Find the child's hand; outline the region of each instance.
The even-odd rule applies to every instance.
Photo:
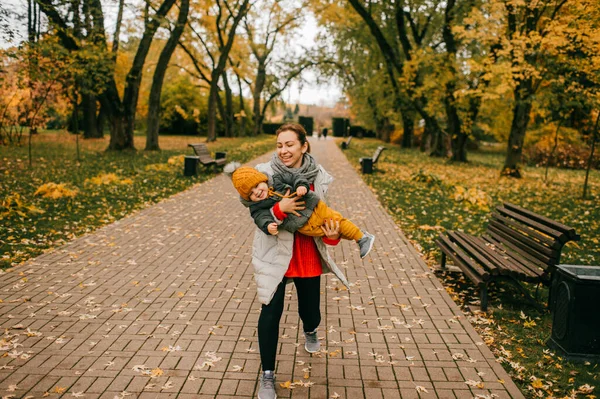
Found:
[[[268,231],[271,235],[277,235],[278,233],[278,228],[277,223],[273,222],[274,223],[270,223],[267,227]]]
[[[301,197],[305,195],[307,192],[307,188],[304,186],[299,186],[296,191],[296,194]]]

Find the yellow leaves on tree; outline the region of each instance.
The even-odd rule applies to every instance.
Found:
[[[105,185],[118,184],[120,185],[133,184],[132,180],[128,178],[119,178],[116,174],[112,173],[102,173],[97,176],[92,178],[90,178],[85,180],[85,184],[99,185]]]
[[[74,197],[78,194],[78,190],[69,188],[63,183],[58,184],[51,182],[44,184],[38,188],[34,194],[36,196],[42,196],[45,198],[55,199],[59,199],[65,197]]]

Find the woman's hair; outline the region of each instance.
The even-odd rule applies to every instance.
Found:
[[[287,131],[291,131],[295,133],[302,147],[306,143],[308,147],[307,151],[309,154],[311,149],[310,144],[307,139],[307,135],[306,131],[303,126],[297,123],[284,123],[276,132],[277,138],[281,132]]]

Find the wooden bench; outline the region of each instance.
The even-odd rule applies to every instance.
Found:
[[[347,140],[341,143],[341,148],[343,149],[347,149],[349,146],[353,136],[349,136]]]
[[[382,152],[387,148],[383,146],[379,146],[376,150],[373,156],[374,157],[369,158],[365,157],[366,158],[360,158],[359,161],[362,166],[362,172],[368,174],[372,173],[374,167],[380,157]]]
[[[193,148],[195,154],[196,154],[199,163],[206,167],[215,167],[224,166],[226,162],[226,153],[222,152],[217,152],[213,159],[207,147],[204,143],[199,143],[197,144],[188,144],[188,146]]]
[[[570,241],[578,241],[580,237],[573,228],[562,224],[513,204],[505,203],[493,212],[485,232],[480,238],[462,232],[452,231],[440,234],[436,241],[442,252],[441,267],[446,268],[446,257],[449,257],[480,290],[481,307],[483,311],[487,310],[488,299],[487,295],[488,285],[494,281],[504,280],[515,284],[534,305],[539,308],[536,302],[520,283],[520,281],[539,283],[549,286],[551,281],[551,275],[559,262],[563,246]]]

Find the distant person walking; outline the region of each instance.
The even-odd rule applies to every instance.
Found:
[[[296,288],[298,300],[298,312],[301,320],[305,338],[305,350],[311,354],[320,351],[317,329],[321,321],[320,306],[321,273],[333,272],[342,283],[348,286],[346,278],[330,256],[325,244],[336,245],[340,242],[339,223],[331,220],[322,227],[325,237],[309,237],[298,232],[292,233],[282,229],[275,235],[268,235],[259,229],[255,232],[252,261],[254,268],[259,300],[262,306],[258,324],[258,339],[263,373],[260,378],[259,399],[277,399],[275,378],[276,356],[278,350],[279,326],[284,307],[285,291],[286,284],[293,281]],[[310,149],[305,130],[300,124],[288,123],[277,129],[277,145],[276,156],[269,162],[257,165],[256,169],[266,175],[271,182],[275,170],[284,170],[307,179],[311,189],[322,201],[333,178],[317,162],[310,162],[305,155]],[[279,221],[283,221],[289,213],[298,216],[298,211],[305,209],[303,197],[283,198],[273,206],[272,213]],[[241,201],[247,206],[252,203],[248,201]]]
[[[327,139],[328,129],[326,126],[324,129],[323,127],[322,134],[325,140]]]

